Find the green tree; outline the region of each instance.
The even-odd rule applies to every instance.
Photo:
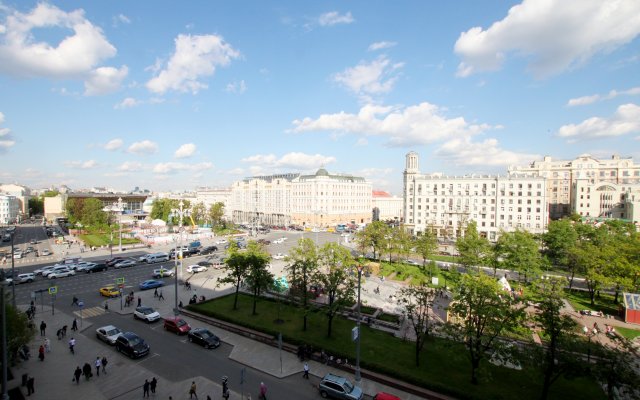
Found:
[[[414,244],[416,252],[421,256],[422,260],[422,272],[426,274],[426,266],[427,260],[435,254],[438,245],[436,236],[431,229],[427,229],[420,235],[415,239]],[[430,268],[430,280],[433,275],[433,268]]]
[[[383,221],[374,221],[366,226],[365,228],[358,232],[356,234],[355,238],[358,248],[362,249],[365,253],[368,249],[372,250],[374,259],[378,259],[381,252],[387,245],[387,238],[390,234],[390,228]]]
[[[309,310],[309,296],[310,298],[309,287],[313,282],[312,280],[318,267],[319,259],[318,250],[314,241],[309,238],[303,238],[298,241],[298,245],[290,249],[285,270],[288,274],[288,278],[290,283],[290,292],[293,301],[299,302],[303,309],[303,330],[306,331],[307,327],[307,318]]]
[[[247,262],[246,258],[242,252],[240,252],[237,246],[230,246],[227,252],[227,258],[222,268],[225,275],[218,278],[218,286],[225,283],[229,283],[235,285],[235,293],[233,310],[237,309],[238,296],[241,284],[246,278],[249,272],[250,267]]]
[[[28,203],[28,207],[31,215],[40,215],[44,214],[44,201],[43,197],[33,197],[29,199]]]
[[[48,190],[43,193],[42,197],[55,197],[59,195],[60,194],[58,190]]]
[[[436,293],[434,289],[429,287],[425,282],[418,285],[411,285],[400,290],[398,297],[398,303],[402,309],[402,312],[406,319],[411,325],[416,338],[415,345],[415,359],[416,367],[420,366],[420,353],[429,335],[430,311],[432,309]]]
[[[108,220],[108,216],[107,212],[103,211],[103,203],[98,199],[92,198],[84,199],[82,210],[82,214],[80,218],[81,221],[84,226],[98,227],[106,225]]]
[[[503,267],[509,270],[518,272],[520,277],[524,275],[525,284],[528,277],[533,277],[539,275],[541,271],[542,259],[539,250],[539,245],[532,234],[526,231],[517,230],[512,232],[502,232],[496,245],[496,251],[501,259],[501,263]]]
[[[319,249],[319,267],[315,274],[313,280],[322,286],[327,297],[327,304],[325,308],[328,322],[327,331],[327,337],[331,337],[332,331],[332,322],[337,312],[346,305],[353,301],[356,283],[352,275],[346,273],[346,271],[353,267],[354,261],[349,249],[335,242],[328,242]]]
[[[391,249],[400,259],[404,260],[408,257],[411,252],[413,242],[411,234],[405,229],[403,225],[399,225],[389,230],[390,234]]]
[[[482,265],[484,265],[489,254],[491,246],[488,240],[478,234],[476,221],[470,221],[466,227],[464,236],[457,238],[456,245],[459,255],[459,262],[468,270],[472,267],[476,267],[478,271]]]
[[[8,364],[12,365],[15,364],[18,351],[23,345],[28,345],[35,335],[35,327],[32,326],[26,316],[26,314],[15,308],[10,303],[9,293],[3,289],[0,293],[0,295],[4,295],[5,310],[0,310],[5,313],[6,317],[7,337],[7,348]],[[5,272],[0,269],[0,282],[4,282],[5,278]]]
[[[193,205],[191,209],[191,216],[195,223],[199,225],[204,225],[206,221],[207,217],[207,212],[206,207],[203,202],[199,202],[199,203]]]
[[[546,255],[549,259],[551,263],[567,270],[570,264],[570,251],[575,246],[578,239],[578,235],[571,220],[564,218],[565,219],[551,221],[548,226],[548,231],[543,236],[543,240],[546,250]]]
[[[472,384],[478,384],[478,372],[481,366],[481,362],[491,353],[500,356],[508,355],[509,349],[504,342],[497,340],[499,336],[519,326],[524,314],[523,309],[513,298],[505,293],[497,281],[483,273],[477,274],[466,274],[462,276],[461,281],[454,294],[453,300],[449,307],[449,312],[453,319],[446,324],[446,332],[455,340],[464,343],[471,366],[471,380]]]
[[[637,385],[640,380],[640,373],[638,372],[636,351],[633,346],[627,339],[616,336],[611,337],[613,343],[611,346],[598,345],[593,346],[593,355],[598,361],[589,365],[589,370],[594,379],[605,386],[607,398],[611,400],[618,399],[640,399],[640,387]]]
[[[208,211],[209,218],[213,227],[216,227],[224,224],[222,219],[224,215],[224,203],[218,202],[211,205]]]
[[[584,277],[590,299],[590,305],[595,306],[595,296],[602,286],[611,282],[607,273],[607,267],[609,251],[597,243],[593,242],[580,242],[576,247],[571,250],[570,256],[577,266],[578,270]]]
[[[150,218],[153,220],[157,219],[169,222],[169,216],[173,209],[178,208],[179,201],[174,199],[164,199],[156,198],[153,202],[152,209],[150,213]]]
[[[258,299],[262,291],[266,289],[272,284],[274,276],[268,269],[268,265],[270,256],[262,247],[254,241],[249,241],[246,252],[237,252],[243,259],[247,267],[246,281],[253,294],[253,303],[252,314],[257,315],[256,309]]]

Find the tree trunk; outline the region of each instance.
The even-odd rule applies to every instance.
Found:
[[[416,367],[419,367],[419,363],[420,349],[421,346],[420,345],[421,340],[424,340],[424,336],[420,335],[419,334],[416,338],[415,357]]]
[[[328,328],[327,337],[331,338],[332,328],[333,312],[329,312],[328,319]]]
[[[569,289],[571,290],[572,288],[573,283],[575,274],[575,269],[571,269],[571,273]]]
[[[479,367],[480,360],[478,358],[474,357],[471,361],[471,383],[475,385],[478,385],[477,371]]]
[[[258,289],[254,289],[253,304],[253,306],[252,315],[256,315],[256,308],[258,296]]]
[[[237,310],[238,297],[239,293],[239,282],[236,286],[235,296],[234,300],[234,304],[233,309],[236,310]]]

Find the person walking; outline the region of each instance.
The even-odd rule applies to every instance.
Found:
[[[77,306],[78,304],[78,298],[75,296],[74,295],[72,301],[71,306],[75,306],[73,305]]]
[[[102,366],[102,370],[105,375],[106,373],[106,367],[108,362],[106,356],[103,356],[101,362]]]
[[[69,348],[71,353],[74,354],[75,354],[74,350],[76,342],[76,340],[72,337],[69,341]]]
[[[35,392],[34,387],[34,377],[30,376],[27,380],[27,386],[28,396],[29,396]]]
[[[82,369],[86,380],[88,381],[92,375],[90,363],[85,363]]]
[[[38,353],[39,353],[39,357],[40,361],[44,361],[45,357],[45,349],[43,345],[40,345]]]
[[[157,298],[158,296],[158,290],[159,289],[155,288],[154,293],[154,298]]]
[[[77,331],[78,329],[77,323],[77,319],[74,318],[73,322],[72,323],[72,328],[70,328],[74,331]]]
[[[41,321],[40,328],[40,332],[41,336],[45,336],[47,324],[43,321]]]
[[[160,290],[158,298],[158,300],[165,300],[165,298],[164,298],[162,290]]]
[[[150,383],[150,389],[152,394],[155,394],[156,387],[157,385],[157,380],[154,376]]]
[[[146,378],[145,381],[143,385],[143,398],[145,397],[149,397],[149,392],[150,384],[148,380]]]
[[[193,380],[189,391],[190,397],[191,400],[195,395],[196,400],[198,399],[198,397],[196,391],[196,384]]]
[[[137,305],[139,308],[142,304],[141,296],[140,298],[138,295],[137,301]]]
[[[51,349],[50,341],[49,339],[45,337],[44,342],[45,351],[48,353],[50,353]]]
[[[309,366],[307,362],[305,362],[303,368],[303,378],[308,379],[309,379]]]
[[[261,382],[260,385],[260,399],[265,400],[267,400],[266,395],[267,391],[267,387],[265,383],[263,382]]]
[[[99,378],[100,369],[102,364],[101,363],[101,358],[98,356],[95,361],[96,373],[96,374]]]
[[[74,372],[74,375],[76,383],[79,385],[79,381],[81,374],[82,376],[82,371],[80,367],[78,365]]]

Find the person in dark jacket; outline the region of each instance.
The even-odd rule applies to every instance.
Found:
[[[80,367],[78,365],[74,372],[74,375],[76,383],[79,384],[79,380],[81,375],[82,375],[82,371]]]

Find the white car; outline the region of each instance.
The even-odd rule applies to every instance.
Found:
[[[161,268],[153,270],[153,275],[152,275],[154,278],[171,277],[175,275],[175,269],[166,269],[162,266]]]
[[[30,283],[34,281],[35,279],[35,274],[33,273],[22,273],[17,276],[16,282],[19,283]]]
[[[194,264],[196,265],[191,265],[187,267],[187,272],[192,273],[204,272],[207,271],[207,267],[205,266]]]
[[[64,268],[66,269],[61,269],[55,270],[48,274],[47,276],[49,279],[53,279],[71,276],[75,276],[75,271],[71,270],[72,269]]]
[[[40,255],[43,256],[48,256],[52,254],[50,250],[49,249],[45,249],[41,251]]]
[[[37,275],[42,275],[46,272],[53,270],[57,265],[52,265],[54,266],[48,266],[38,269],[37,269],[33,272]]]
[[[225,239],[223,238],[218,240],[217,239],[216,244],[226,244],[229,242]]]
[[[111,345],[115,344],[117,338],[125,332],[116,327],[112,325],[108,325],[97,329],[96,334],[97,338]]]
[[[277,239],[276,239],[271,242],[274,244],[280,244],[284,242],[285,241],[281,238]]]
[[[141,306],[136,308],[134,312],[134,319],[139,319],[143,320],[147,322],[152,322],[160,319],[160,314],[152,308],[150,307]]]
[[[24,253],[21,251],[14,251],[13,256],[14,259],[19,259],[23,258]]]
[[[95,263],[88,262],[84,261],[68,265],[69,269],[76,271],[85,271],[89,267],[95,265]]]
[[[281,253],[277,253],[273,255],[272,258],[278,260],[284,259],[286,256],[286,254]]]

